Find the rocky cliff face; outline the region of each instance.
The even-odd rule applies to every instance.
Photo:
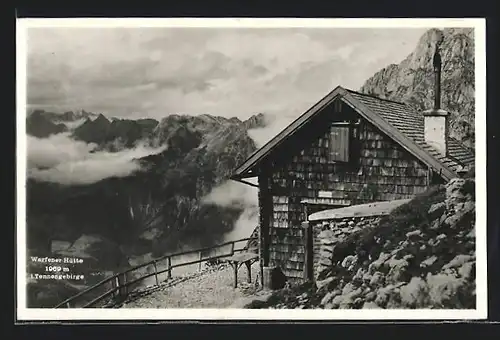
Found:
[[[475,85],[474,78],[474,33],[472,28],[447,28],[443,30],[431,29],[423,35],[414,51],[398,65],[392,64],[381,70],[367,80],[359,92],[376,95],[380,97],[408,103],[420,111],[432,108],[434,95],[433,83],[432,58],[436,44],[440,44],[440,51],[442,59],[442,107],[451,113],[450,129],[452,135],[470,146],[474,146]]]

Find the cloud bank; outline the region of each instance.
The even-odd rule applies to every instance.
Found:
[[[78,120],[72,121],[54,121],[54,124],[64,124],[68,129],[73,130],[85,123],[86,119],[82,119],[84,118]],[[92,119],[91,117],[90,119]]]
[[[157,148],[149,148],[143,145],[139,145],[132,149],[126,149],[118,152],[96,151],[97,145],[74,140],[66,132],[41,139],[31,136],[27,136],[28,177],[41,181],[57,183],[67,185],[80,185],[91,184],[110,177],[126,177],[137,171],[141,171],[141,165],[136,161],[140,158],[159,153],[163,151],[165,147]]]
[[[258,112],[279,116],[296,116],[339,84],[355,90],[375,72],[391,63],[398,63],[411,52],[425,29],[283,28],[278,29],[248,28],[30,28],[28,32],[28,106],[62,111],[83,109],[95,112],[102,112],[108,116],[161,118],[170,113],[191,114],[208,114],[245,119]]]
[[[319,28],[244,29],[240,28],[30,28],[28,32],[27,101],[29,107],[56,111],[85,110],[123,118],[137,118],[148,117],[160,119],[171,113],[195,115],[206,114],[244,119],[261,112],[272,118],[267,127],[249,131],[250,136],[260,148],[298,116],[338,85],[356,90],[374,73],[392,63],[398,63],[411,52],[421,36],[427,29]],[[30,168],[30,175],[35,178],[72,184],[91,183],[110,176],[125,176],[139,169],[133,158],[158,152],[143,147],[114,154],[94,152],[95,146],[70,140],[64,134],[42,141],[30,138],[29,143],[30,163],[38,166]],[[256,188],[230,181],[210,192],[203,202],[224,206],[239,207],[245,209],[232,232],[225,239],[248,237],[258,222]]]
[[[252,193],[257,193],[257,188],[252,187],[238,182],[232,181],[228,181],[215,188],[206,196],[202,200],[203,203],[209,203],[216,204],[223,207],[233,207],[240,208],[249,205],[257,205],[258,201]]]
[[[214,204],[222,207],[239,208],[244,210],[236,222],[232,231],[224,235],[224,239],[227,241],[235,240],[249,237],[259,223],[257,188],[234,181],[228,181],[215,188],[206,196],[202,199],[202,203],[209,204]]]

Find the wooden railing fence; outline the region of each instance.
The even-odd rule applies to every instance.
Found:
[[[160,274],[166,273],[166,280],[172,279],[172,269],[190,265],[199,264],[198,270],[201,270],[201,264],[203,262],[225,258],[246,250],[250,240],[257,239],[254,237],[251,237],[227,242],[214,246],[169,254],[130,268],[107,278],[56,305],[54,308],[89,308],[94,306],[105,299],[111,297],[121,299],[125,299],[130,292],[129,287],[142,281],[150,277],[155,277],[155,286],[161,286]],[[173,263],[173,259],[191,254],[198,254],[196,259],[178,263]],[[103,288],[106,290],[89,301],[83,303],[81,307],[77,307],[77,300],[82,301]],[[132,273],[142,269],[146,269],[146,274],[140,273],[138,277],[128,280]],[[241,248],[235,248],[235,244],[245,242],[248,244]],[[220,254],[216,251],[226,247],[230,249],[227,252]],[[105,287],[110,285],[111,289],[106,289]],[[164,264],[164,269],[162,269],[160,264]],[[147,270],[151,266],[152,271]]]

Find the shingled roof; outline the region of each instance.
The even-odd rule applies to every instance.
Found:
[[[441,156],[439,152],[425,142],[424,137],[424,117],[407,104],[388,100],[346,89],[339,86],[318,102],[283,130],[264,146],[255,152],[242,164],[236,170],[231,178],[236,180],[255,176],[255,168],[276,148],[285,140],[293,134],[336,99],[340,99],[350,106],[364,118],[370,122],[412,154],[433,169],[447,180],[457,176],[457,172],[460,168],[473,165],[475,160],[473,153],[456,139],[449,137],[448,142],[448,156]]]
[[[397,129],[402,132],[430,154],[438,159],[445,165],[449,166],[452,171],[456,172],[460,166],[469,166],[474,164],[475,158],[473,153],[459,141],[452,137],[448,136],[448,157],[440,156],[439,152],[425,143],[424,136],[424,116],[415,111],[413,108],[406,104],[398,102],[386,100],[360,93],[351,90],[347,90],[353,97],[366,105],[374,112],[382,117],[393,126]]]

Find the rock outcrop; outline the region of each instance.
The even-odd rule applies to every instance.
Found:
[[[426,193],[397,208],[389,215],[353,233],[337,243],[332,254],[326,254],[331,260],[331,266],[324,266],[318,274],[316,285],[298,293],[282,291],[276,294],[282,297],[276,300],[267,308],[323,308],[328,309],[395,308],[474,309],[476,296],[475,289],[475,184],[473,179],[453,179],[447,185],[431,189]],[[328,229],[323,235],[333,238],[334,233]]]
[[[440,44],[440,49],[443,63],[442,76],[442,106],[451,113],[451,122],[450,127],[451,135],[471,146],[474,145],[475,84],[474,77],[474,32],[472,28],[447,28],[443,30],[431,29],[423,35],[414,51],[398,65],[393,64],[381,70],[367,80],[360,90],[362,92],[397,101],[402,101],[414,106],[419,112],[433,107],[433,93],[432,58],[436,44]]]
[[[342,247],[344,241],[352,234],[358,233],[366,227],[379,224],[382,216],[372,216],[368,217],[347,217],[343,218],[338,221],[323,222],[322,229],[318,234],[319,228],[314,229],[315,239],[314,241],[315,247],[314,257],[316,280],[321,281],[324,275],[332,265],[333,255],[337,247],[337,246]],[[348,268],[356,263],[356,256],[349,256],[344,259],[341,266]]]

